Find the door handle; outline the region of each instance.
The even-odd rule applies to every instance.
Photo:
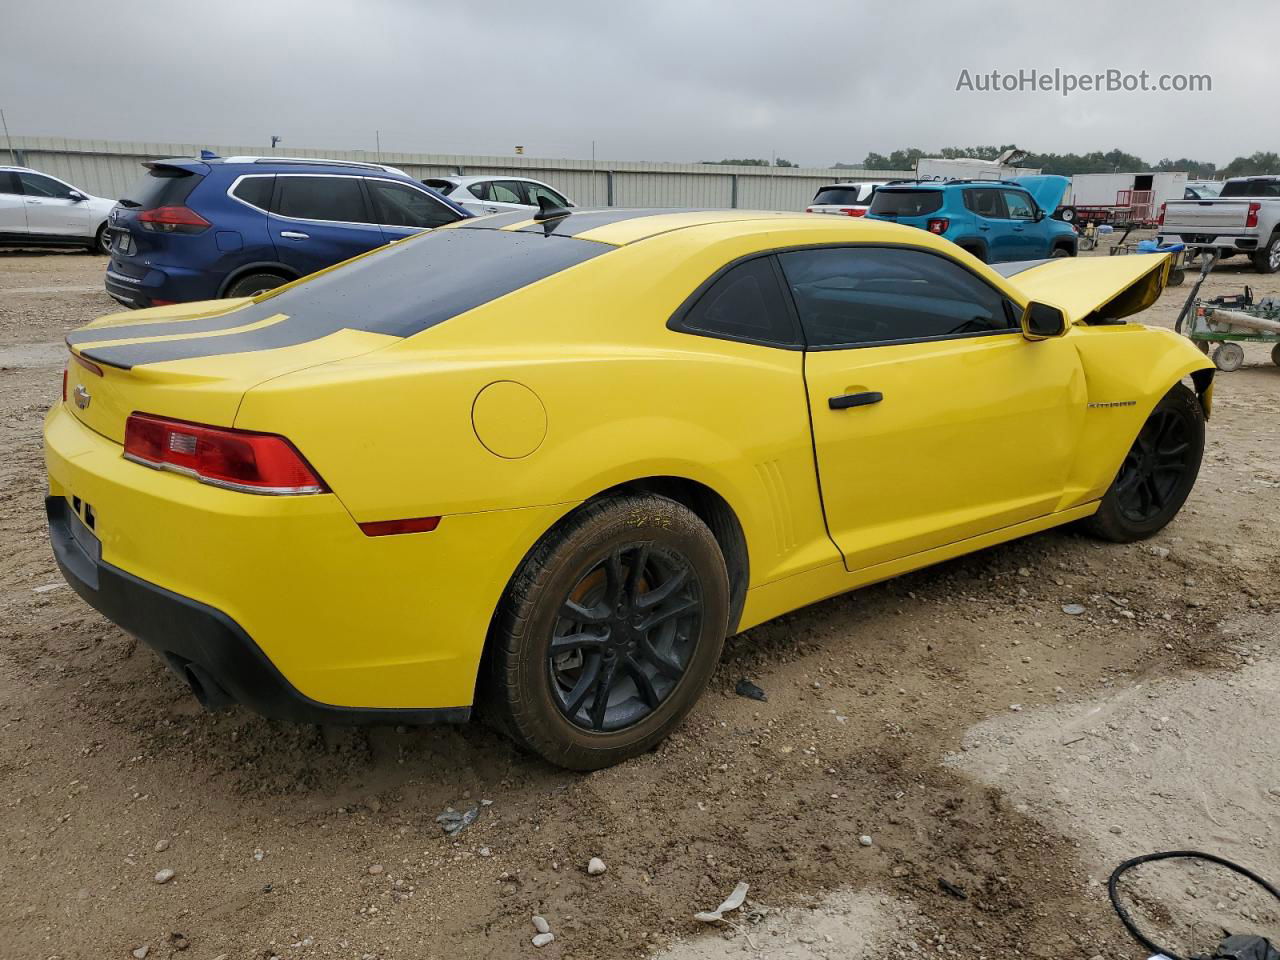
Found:
[[[868,391],[837,396],[828,398],[829,409],[838,410],[880,403],[883,399],[883,393],[876,391]]]
[[[292,240],[301,240],[310,239],[308,234],[296,231],[283,231],[280,233],[280,237]]]
[[[979,224],[978,229],[984,231],[988,231],[992,228],[988,225],[984,224]]]

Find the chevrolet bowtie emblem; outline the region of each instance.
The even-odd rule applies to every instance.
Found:
[[[73,397],[76,407],[82,410],[88,408],[91,401],[91,396],[87,388],[82,385],[76,385],[73,391]]]

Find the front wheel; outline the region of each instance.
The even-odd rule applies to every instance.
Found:
[[[655,495],[627,495],[602,499],[578,510],[544,537],[517,570],[499,607],[490,641],[481,700],[494,721],[517,742],[556,765],[581,771],[603,768],[642,753],[663,739],[693,706],[714,671],[727,630],[729,591],[725,562],[712,532],[693,512],[675,501]]]
[[[1162,398],[1144,424],[1095,514],[1085,521],[1085,528],[1098,538],[1124,543],[1150,537],[1169,523],[1182,507],[1196,480],[1203,452],[1205,431],[1203,410],[1194,392],[1178,383]]]
[[[87,247],[87,251],[91,254],[107,255],[111,252],[112,239],[105,222],[97,231],[93,240]]]

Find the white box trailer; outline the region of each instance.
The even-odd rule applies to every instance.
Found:
[[[1188,179],[1186,172],[1150,173],[1119,172],[1115,173],[1080,174],[1073,176],[1071,185],[1064,203],[1079,208],[1114,208],[1118,211],[1129,211],[1135,220],[1150,219],[1157,215],[1161,204],[1171,200],[1183,199]]]
[[[1042,171],[1038,168],[1014,166],[1006,163],[970,158],[951,159],[931,158],[920,158],[916,164],[916,177],[922,180],[956,180],[961,179],[984,180],[1006,180],[1021,176],[1039,175]]]

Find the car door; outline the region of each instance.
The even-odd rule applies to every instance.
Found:
[[[386,241],[371,212],[361,177],[348,175],[301,174],[278,174],[268,223],[278,260],[302,275],[309,274],[381,245]]]
[[[23,235],[27,233],[27,224],[24,197],[16,173],[0,170],[0,237]]]
[[[493,208],[489,212],[516,212],[529,210],[530,206],[524,188],[524,184],[519,181],[509,180],[492,180],[485,183],[485,209]]]
[[[385,240],[390,241],[404,238],[460,219],[460,215],[426,191],[417,189],[402,182],[370,177],[365,180],[375,219],[379,225]]]
[[[928,550],[1053,512],[1062,496],[1084,416],[1084,381],[1078,354],[1066,338],[1034,343],[1021,337],[1015,305],[999,290],[949,257],[919,249],[844,246],[790,251],[778,254],[806,339],[805,378],[827,527],[851,571]]]
[[[992,263],[1021,259],[1017,252],[1018,237],[1013,231],[1013,224],[1006,209],[1002,191],[994,187],[975,187],[964,190],[964,204],[973,216],[978,237],[986,247],[986,261]]]
[[[1048,231],[1041,226],[1045,224],[1045,218],[1039,218],[1037,205],[1029,193],[1016,189],[1003,189],[1002,193],[1007,213],[1011,222],[1011,233],[1013,237],[1012,250],[1015,255],[1008,259],[1025,260],[1038,259],[1049,256]]]
[[[24,202],[28,231],[33,234],[57,237],[91,237],[89,206],[80,193],[65,183],[43,174],[20,171],[17,175],[24,195]]]

